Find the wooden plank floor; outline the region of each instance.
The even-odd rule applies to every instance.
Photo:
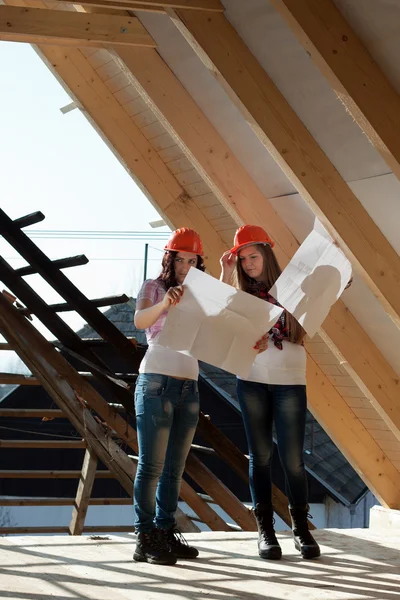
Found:
[[[360,599],[389,600],[400,598],[400,537],[396,531],[358,530],[320,530],[315,533],[322,547],[323,555],[319,560],[303,561],[295,551],[289,533],[279,534],[284,554],[282,561],[262,561],[255,554],[255,533],[208,533],[190,534],[186,537],[200,548],[201,554],[197,560],[181,561],[174,567],[162,567],[133,563],[132,558],[134,535],[92,537],[42,536],[19,537],[11,536],[0,539],[0,598],[20,600],[87,600],[200,600],[249,599],[341,600]]]

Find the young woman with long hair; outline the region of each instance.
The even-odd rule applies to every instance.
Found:
[[[146,331],[148,349],[141,363],[135,391],[135,404],[139,450],[139,460],[134,486],[135,526],[137,534],[137,543],[133,560],[161,564],[174,564],[177,558],[195,558],[198,554],[197,549],[188,545],[176,527],[175,515],[178,505],[179,492],[186,459],[195,433],[199,415],[198,372],[198,363],[196,359],[157,344],[157,338],[162,329],[169,309],[178,303],[184,291],[183,283],[191,266],[204,271],[202,243],[197,233],[187,228],[175,230],[165,247],[161,273],[157,279],[145,281],[137,297],[134,322],[137,327]]]
[[[249,447],[250,461],[249,469],[251,494],[259,532],[258,549],[261,559],[280,559],[282,553],[275,534],[272,501],[271,462],[273,450],[273,423],[275,427],[279,454],[284,471],[295,545],[304,558],[314,558],[320,555],[319,547],[308,529],[308,486],[303,457],[307,407],[306,388],[306,354],[303,342],[305,332],[293,316],[284,311],[275,326],[258,341],[255,347],[259,351],[248,379],[237,379],[237,391]],[[282,273],[273,250],[274,243],[263,228],[258,226],[246,225],[237,230],[234,241],[234,247],[223,255],[220,262],[222,267],[221,280],[230,284],[235,277],[238,289],[278,305],[268,292]]]

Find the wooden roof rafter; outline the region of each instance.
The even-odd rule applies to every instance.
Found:
[[[167,9],[169,16],[203,63],[210,71],[251,126],[259,139],[315,214],[321,221],[352,263],[354,268],[365,281],[395,324],[400,330],[400,258],[348,185],[342,178],[281,93],[223,14],[213,14],[206,17],[200,12]]]
[[[236,158],[222,138],[155,49],[118,49],[119,63],[134,87],[179,145],[187,158],[200,173],[216,196],[238,225],[245,223],[262,223],[276,243],[276,250],[280,264],[284,268],[299,246],[298,242]],[[349,310],[339,300],[324,324],[326,338],[344,363],[347,361],[361,388],[366,391],[374,406],[400,441],[400,409],[394,400],[400,395],[397,375],[365,333]]]
[[[341,13],[332,0],[269,0],[274,7],[278,11],[317,66],[330,83],[335,92],[374,146],[400,180],[400,96]]]

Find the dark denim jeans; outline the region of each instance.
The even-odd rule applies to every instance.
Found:
[[[140,374],[136,383],[135,396],[135,403],[139,449],[139,461],[134,486],[135,526],[137,531],[148,531],[154,526],[167,529],[175,525],[175,513],[177,509],[181,482],[186,459],[196,430],[199,412],[199,398],[197,381],[189,380],[182,380],[158,374]]]
[[[306,505],[308,500],[308,487],[303,458],[307,404],[306,393],[306,385],[273,385],[251,382],[238,379],[237,384],[238,397],[242,413],[249,449],[250,458],[249,471],[251,493],[254,506],[258,503],[263,504],[271,504],[272,495],[271,466],[273,450],[273,424],[275,422],[278,450],[286,481],[286,492],[291,506],[300,505]]]

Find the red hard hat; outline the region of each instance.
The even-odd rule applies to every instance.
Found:
[[[267,244],[273,249],[274,243],[270,238],[266,232],[262,227],[254,225],[244,225],[237,230],[235,234],[234,241],[234,247],[229,251],[233,254],[237,254],[240,250],[246,246],[257,244]]]
[[[201,239],[197,232],[189,228],[181,228],[174,231],[168,241],[164,249],[167,251],[186,252],[202,256],[204,255]]]

